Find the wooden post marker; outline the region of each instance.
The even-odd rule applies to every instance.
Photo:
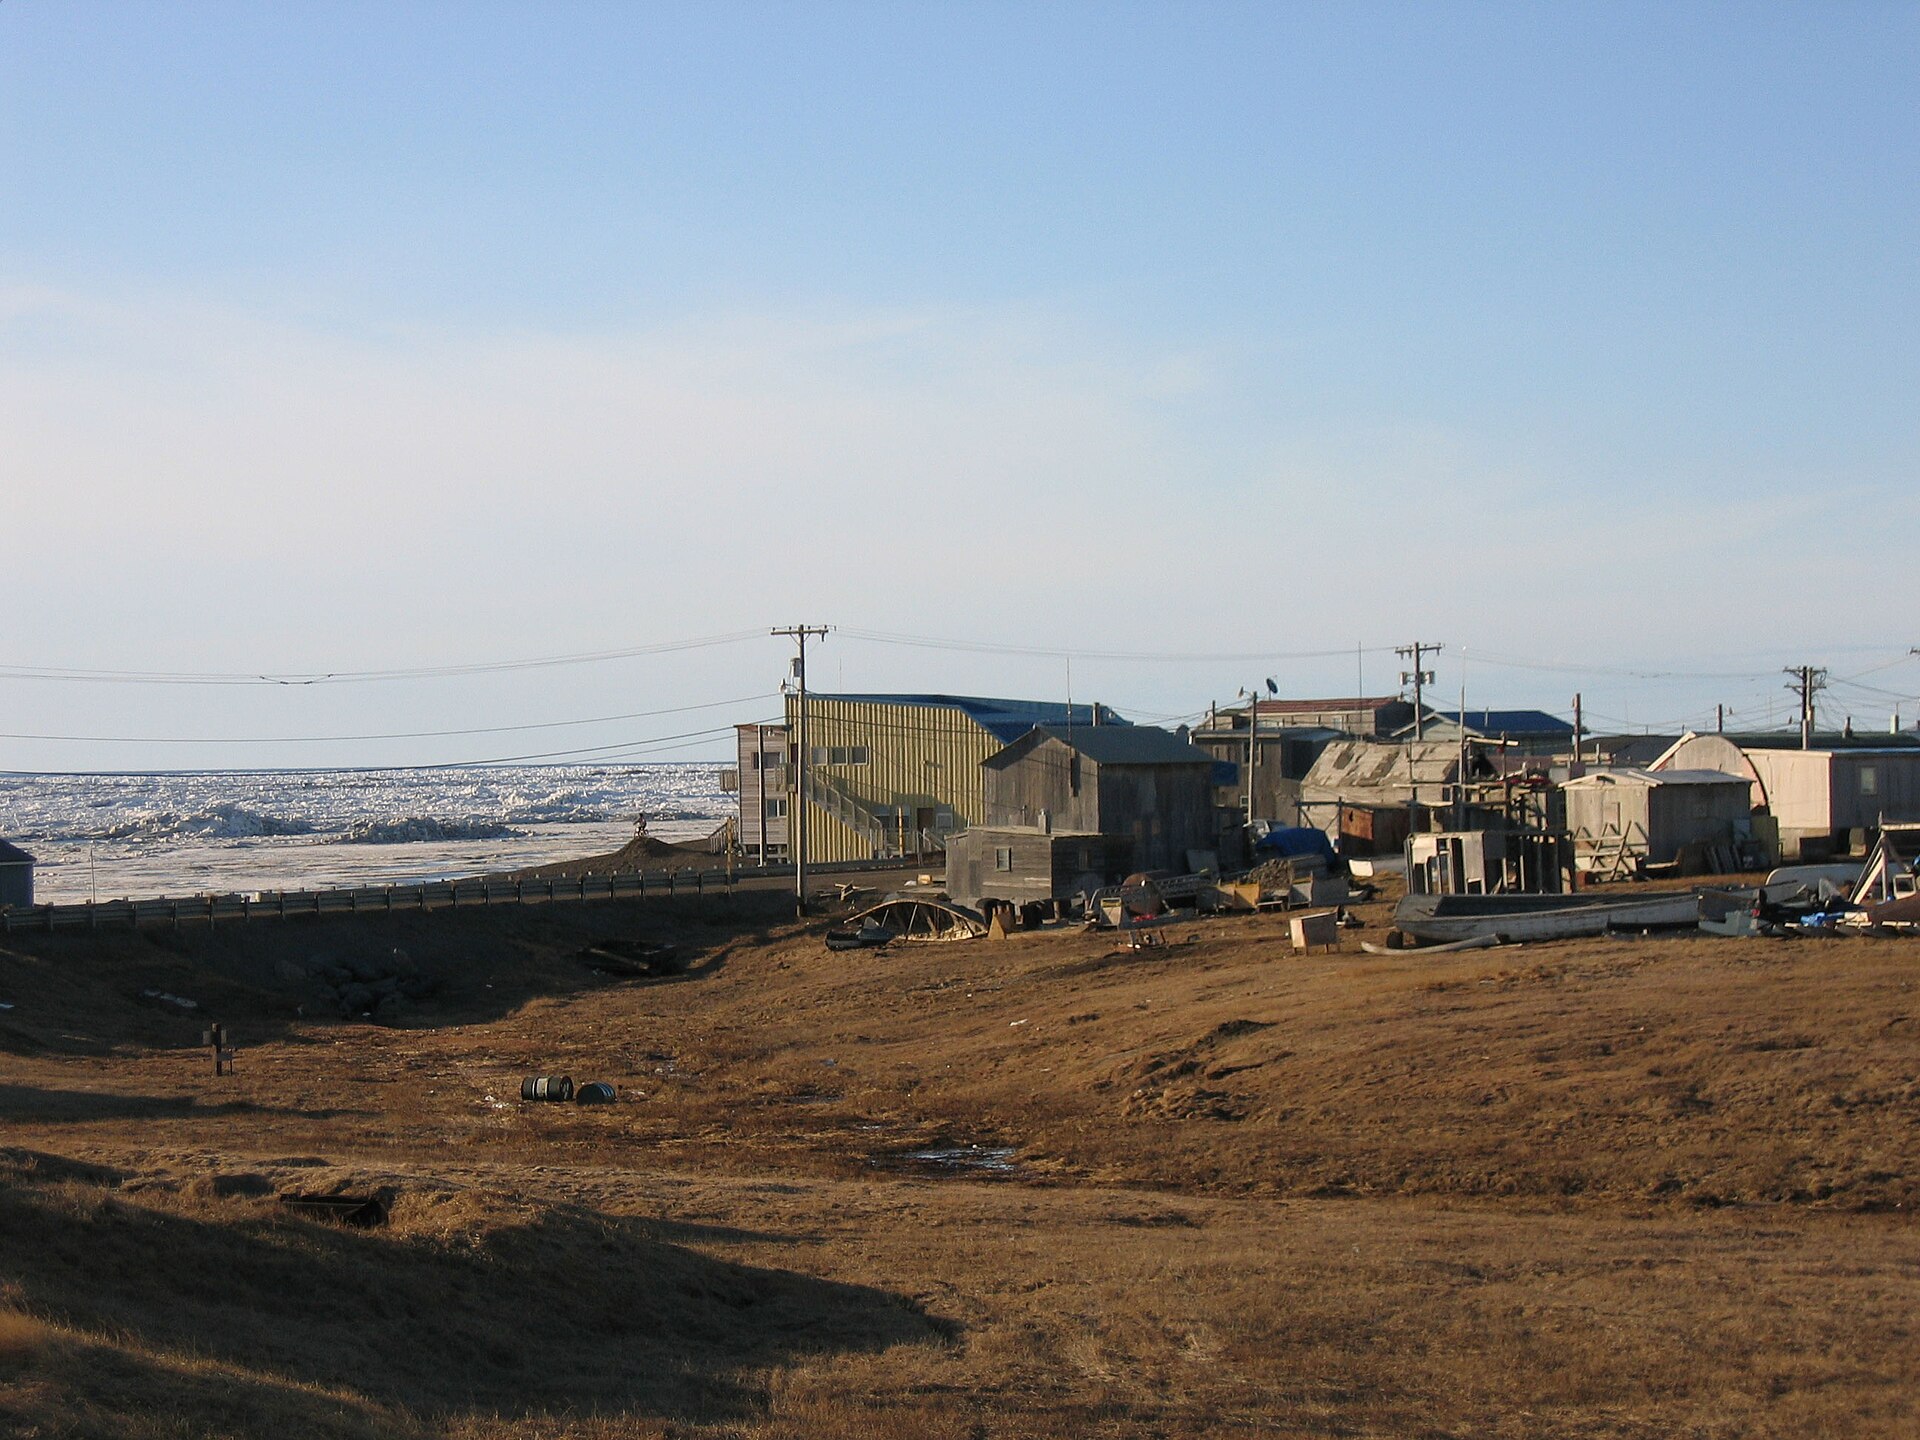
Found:
[[[212,1051],[215,1076],[233,1075],[236,1052],[231,1046],[229,1032],[223,1024],[215,1023],[203,1031],[201,1043]]]

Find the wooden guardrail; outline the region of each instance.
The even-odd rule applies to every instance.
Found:
[[[665,871],[532,879],[473,878],[405,885],[213,894],[0,908],[0,934],[165,924],[177,927],[191,923],[251,922],[321,916],[413,913],[480,906],[577,903],[632,898],[734,894],[738,877],[727,871]]]

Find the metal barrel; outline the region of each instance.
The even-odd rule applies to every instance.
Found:
[[[601,1104],[612,1103],[615,1098],[614,1086],[604,1082],[590,1082],[579,1087],[575,1094],[575,1103],[584,1104]]]
[[[522,1081],[521,1093],[523,1100],[565,1102],[572,1099],[574,1091],[572,1079],[566,1076],[554,1077],[528,1077]]]

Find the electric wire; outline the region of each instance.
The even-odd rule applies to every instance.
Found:
[[[1309,651],[1245,651],[1241,652],[1155,651],[1125,651],[1027,645],[920,636],[842,627],[834,630],[834,635],[879,644],[968,653],[1016,655],[1041,658],[1101,660],[1146,663],[1264,663],[1294,660],[1352,657],[1357,654],[1391,654],[1394,647],[1346,647]]]
[[[51,742],[177,745],[214,744],[251,745],[341,743],[383,740],[449,738],[590,726],[747,704],[765,698],[761,694],[732,699],[616,715],[568,720],[429,731],[297,736],[231,737],[86,736],[0,732],[0,739]]]
[[[766,637],[758,629],[616,649],[513,660],[473,662],[451,665],[307,673],[129,671],[0,663],[0,679],[64,681],[91,683],[175,685],[258,685],[301,686],[442,678],[579,665],[729,645]]]

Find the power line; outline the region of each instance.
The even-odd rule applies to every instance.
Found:
[[[1097,650],[1073,647],[1050,647],[920,636],[837,627],[836,635],[881,644],[970,653],[999,654],[1058,659],[1084,659],[1147,663],[1239,663],[1350,657],[1357,652],[1349,647],[1316,651],[1174,652]],[[1389,654],[1392,647],[1371,647],[1366,653]]]
[[[91,683],[172,685],[270,685],[300,687],[318,685],[442,678],[588,664],[728,645],[762,637],[763,631],[753,630],[609,650],[512,660],[429,666],[278,675],[260,672],[204,672],[128,671],[0,664],[0,679],[10,679]]]
[[[83,736],[0,732],[0,739],[78,743],[178,745],[204,744],[249,745],[335,743],[408,739],[447,738],[532,731],[596,725],[746,704],[765,697],[754,695],[734,699],[607,716],[549,722],[418,732],[393,732],[341,735],[236,737]]]

